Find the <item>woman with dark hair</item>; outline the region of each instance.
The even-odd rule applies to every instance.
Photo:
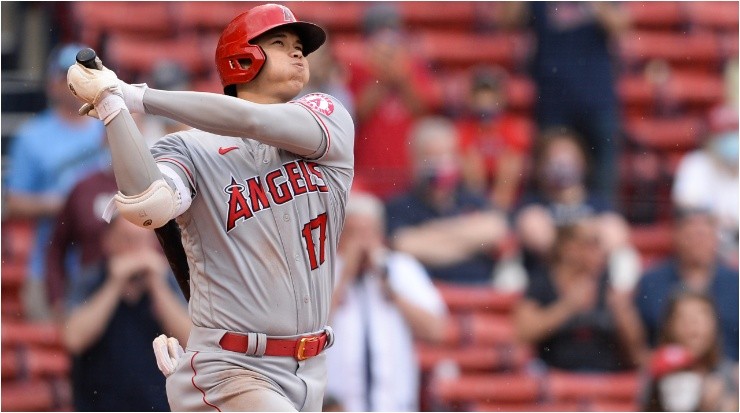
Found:
[[[637,364],[641,355],[643,339],[636,311],[631,305],[628,294],[620,292],[612,288],[605,261],[605,253],[597,222],[593,219],[584,219],[558,229],[548,266],[541,276],[532,277],[524,298],[515,310],[515,323],[518,335],[521,340],[536,347],[540,359],[550,367],[574,371],[615,371],[629,369]]]
[[[660,348],[654,353],[649,367],[650,381],[643,403],[643,411],[738,411],[738,365],[724,356],[721,344],[717,313],[713,300],[705,294],[689,291],[682,291],[672,298],[668,306],[660,334]]]

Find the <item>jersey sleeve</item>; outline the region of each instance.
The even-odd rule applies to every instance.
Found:
[[[326,166],[348,169],[352,169],[354,165],[354,123],[349,113],[339,101],[332,96],[320,93],[312,93],[304,96],[297,100],[290,102],[304,108],[311,113],[323,131],[327,139],[327,144],[324,153],[311,160]]]
[[[160,139],[152,146],[151,151],[155,161],[161,170],[164,168],[174,171],[179,175],[185,178],[184,183],[190,187],[188,188],[193,196],[196,192],[197,182],[197,172],[194,166],[187,146],[183,138],[180,134],[170,134]]]

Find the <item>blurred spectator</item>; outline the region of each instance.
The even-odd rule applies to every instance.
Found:
[[[355,98],[357,124],[355,158],[356,176],[360,178],[371,192],[385,199],[407,189],[409,182],[409,163],[406,138],[414,120],[435,109],[439,103],[440,93],[424,62],[410,51],[411,38],[403,31],[398,6],[392,3],[376,3],[367,8],[363,21],[363,33],[366,48],[363,61],[351,64],[350,88]]]
[[[739,207],[738,203],[740,182],[738,178],[738,160],[740,156],[738,130],[738,114],[736,108],[726,107],[713,112],[716,118],[729,117],[729,120],[717,120],[713,122],[715,131],[707,142],[704,148],[688,153],[683,157],[677,169],[672,192],[673,201],[678,208],[698,208],[710,211],[716,218],[720,232],[720,256],[736,268],[738,263],[738,228],[740,224]]]
[[[729,267],[718,260],[717,251],[718,241],[716,220],[709,212],[697,210],[686,210],[677,212],[674,227],[674,252],[672,257],[645,273],[639,281],[635,291],[635,302],[646,330],[650,344],[654,346],[657,342],[658,330],[666,315],[669,298],[678,291],[687,290],[705,293],[713,299],[719,313],[719,328],[725,354],[736,362],[738,358],[738,270]]]
[[[140,228],[121,218],[115,218],[101,239],[106,261],[88,268],[76,278],[67,298],[67,316],[62,331],[65,345],[73,355],[72,381],[76,411],[169,411],[165,390],[165,378],[158,370],[151,342],[161,333],[176,337],[184,345],[189,334],[190,324],[185,301],[171,274],[165,257],[156,250],[157,242],[152,231]]]
[[[513,206],[520,192],[526,169],[526,163],[533,132],[530,124],[526,118],[513,115],[508,109],[506,98],[506,73],[500,68],[479,68],[473,73],[466,116],[457,125],[460,134],[462,151],[464,155],[463,170],[466,185],[472,190],[486,195],[492,204],[507,211]]]
[[[109,164],[109,155],[104,143],[104,131],[102,123],[89,117],[78,115],[79,102],[68,90],[66,75],[68,67],[75,63],[75,54],[84,46],[76,44],[59,45],[50,54],[46,71],[48,109],[32,118],[18,129],[10,153],[10,166],[6,188],[7,192],[7,219],[29,219],[36,220],[35,238],[29,261],[29,268],[23,295],[26,316],[33,319],[49,317],[49,310],[44,291],[45,253],[53,227],[53,218],[60,210],[68,193],[76,182],[86,174]]]
[[[662,327],[661,346],[653,355],[649,368],[651,380],[643,404],[643,411],[738,411],[738,364],[723,356],[719,335],[718,316],[713,303],[709,297],[703,294],[685,292],[673,298],[668,306],[666,320]]]
[[[613,199],[617,189],[617,162],[619,155],[619,104],[615,90],[615,80],[608,46],[610,38],[615,37],[629,28],[629,17],[618,2],[509,2],[502,16],[504,24],[521,26],[529,22],[537,39],[537,46],[533,64],[532,75],[538,87],[538,97],[535,110],[538,122],[542,128],[558,125],[567,125],[579,131],[588,141],[586,146],[593,161],[594,168],[589,180],[589,187],[608,199]]]
[[[601,196],[587,190],[585,183],[587,164],[578,136],[572,131],[562,127],[546,130],[539,139],[535,155],[534,177],[536,186],[524,196],[516,216],[516,229],[523,253],[524,267],[533,275],[539,274],[546,263],[547,257],[553,247],[557,227],[570,224],[587,217],[594,217],[598,219],[601,232],[600,237],[603,246],[609,255],[610,272],[614,286],[622,290],[632,289],[640,274],[639,257],[629,241],[629,228],[624,218],[613,210],[611,204]]]
[[[644,351],[643,333],[640,329],[638,314],[630,302],[628,293],[618,291],[611,286],[607,272],[605,251],[597,220],[587,218],[558,229],[556,241],[553,245],[551,264],[543,276],[533,277],[523,299],[515,309],[514,318],[518,336],[525,342],[536,346],[539,357],[547,365],[553,368],[575,371],[614,371],[627,369],[638,363]]]
[[[421,265],[414,258],[402,253],[390,251],[384,244],[384,208],[382,202],[372,195],[354,192],[350,196],[346,210],[346,220],[340,244],[341,272],[335,291],[331,323],[339,339],[327,355],[328,376],[327,393],[335,396],[347,411],[419,411],[419,369],[414,348],[414,339],[440,343],[444,337],[446,309],[444,302]]]
[[[413,160],[413,189],[387,203],[388,229],[391,246],[396,250],[410,254],[420,261],[435,280],[463,283],[490,283],[499,245],[507,234],[507,224],[503,215],[499,212],[491,209],[485,198],[468,191],[460,182],[461,163],[456,130],[453,124],[445,118],[431,117],[419,121],[410,134],[410,148]]]
[[[115,178],[110,168],[104,168],[85,177],[72,189],[61,211],[57,216],[46,258],[46,286],[49,302],[55,315],[63,315],[63,300],[69,283],[74,281],[74,277],[80,274],[81,269],[99,262],[104,257],[100,241],[103,233],[108,225],[102,218],[106,207],[117,191]]]
[[[320,48],[310,54],[307,58],[310,70],[310,76],[309,81],[296,99],[307,94],[316,93],[325,93],[331,95],[341,102],[353,118],[355,117],[354,101],[351,93],[347,85],[347,74],[345,68],[341,66],[336,57],[330,42],[323,44]]]

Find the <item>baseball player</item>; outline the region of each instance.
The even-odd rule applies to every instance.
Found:
[[[309,79],[307,56],[325,42],[325,32],[314,24],[298,21],[289,9],[281,5],[269,4],[252,8],[231,21],[221,35],[216,52],[216,64],[226,95],[192,92],[168,92],[124,83],[99,63],[100,70],[89,69],[78,63],[68,70],[69,87],[79,99],[94,106],[94,112],[106,126],[119,193],[113,198],[119,214],[141,227],[158,228],[175,218],[180,230],[190,273],[189,311],[193,324],[184,356],[178,357],[178,344],[159,339],[158,361],[167,374],[167,398],[174,411],[320,411],[326,381],[325,350],[334,340],[327,322],[334,279],[337,241],[343,225],[345,205],[353,177],[354,122],[338,101],[326,94],[314,94],[292,101]],[[129,112],[161,115],[184,123],[195,128],[165,136],[149,151]]]

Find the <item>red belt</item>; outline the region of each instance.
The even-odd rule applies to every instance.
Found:
[[[318,335],[306,336],[296,339],[285,339],[267,338],[264,355],[271,356],[291,356],[300,361],[319,355],[326,345],[327,335],[325,332]],[[236,333],[226,332],[218,344],[224,349],[230,351],[242,353],[246,353],[248,349],[248,336]]]

